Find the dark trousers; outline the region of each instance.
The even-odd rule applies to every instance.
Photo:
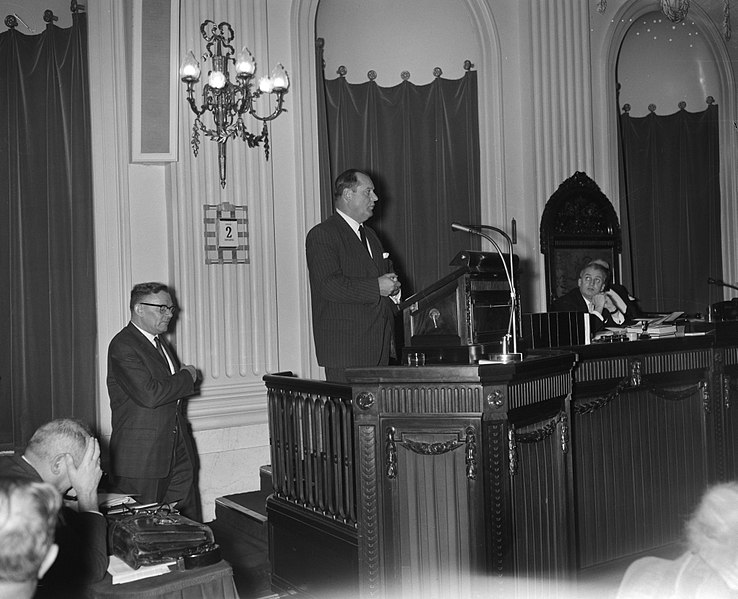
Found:
[[[179,431],[175,445],[171,471],[167,477],[161,478],[139,478],[117,477],[114,485],[125,494],[135,495],[134,499],[139,503],[176,503],[176,508],[181,514],[199,522],[203,521],[199,494],[196,483],[195,476],[197,460],[193,454],[195,449],[183,438],[183,433]]]

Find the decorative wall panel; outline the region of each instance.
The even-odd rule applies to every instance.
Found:
[[[186,103],[184,85],[180,84],[178,101],[181,117],[178,122],[180,159],[173,167],[171,179],[173,280],[183,308],[177,330],[177,343],[180,354],[188,356],[203,373],[202,394],[190,402],[189,417],[194,426],[227,427],[261,421],[265,418],[262,374],[277,369],[276,324],[276,279],[273,200],[271,163],[266,160],[262,149],[249,147],[239,140],[228,141],[228,177],[226,189],[220,189],[216,143],[203,139],[198,157],[193,156],[189,143],[194,116]],[[258,61],[257,76],[269,68],[270,58],[267,32],[269,26],[266,0],[245,3],[231,0],[224,2],[182,2],[180,56],[191,50],[200,57],[206,48],[200,32],[200,24],[209,18],[215,22],[228,21],[234,29],[236,47],[247,45]],[[247,208],[249,217],[249,264],[204,264],[202,205],[225,204]],[[257,127],[257,122],[247,116],[246,127]],[[259,114],[268,112],[259,100]],[[205,74],[209,67],[201,62]]]

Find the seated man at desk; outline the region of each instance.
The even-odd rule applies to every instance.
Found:
[[[609,264],[605,260],[599,259],[595,259],[590,263],[602,265],[606,269],[608,277],[604,288],[606,293],[610,296],[618,310],[617,314],[622,315],[622,320],[619,316],[615,316],[616,323],[630,324],[635,318],[642,317],[643,313],[637,303],[638,299],[632,296],[625,286],[612,282],[612,272]]]
[[[99,462],[100,448],[97,440],[84,423],[69,419],[57,419],[43,425],[35,431],[23,453],[0,457],[0,476],[10,476],[32,481],[50,483],[61,496],[74,490],[76,508],[63,505],[60,511],[54,539],[59,548],[56,560],[40,582],[35,597],[76,598],[83,596],[86,585],[101,580],[105,575],[108,564],[106,540],[107,530],[106,520],[98,510],[98,484],[102,475]]]
[[[607,327],[623,326],[634,319],[632,313],[621,297],[612,291],[604,292],[609,276],[609,270],[598,261],[594,261],[587,264],[580,272],[578,280],[578,286],[554,301],[553,306],[553,311],[560,312],[588,312],[590,316],[591,333],[595,333]]]

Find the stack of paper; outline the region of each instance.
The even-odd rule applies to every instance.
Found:
[[[111,508],[126,504],[132,503],[135,501],[133,497],[127,494],[115,493],[99,493],[98,498],[99,504],[101,508]]]
[[[680,311],[676,311],[669,314],[660,316],[656,318],[646,319],[640,319],[637,324],[626,327],[626,332],[639,334],[644,333],[650,336],[656,336],[675,335],[677,331],[675,323],[676,319],[684,313]]]
[[[112,584],[119,584],[165,574],[171,571],[170,566],[177,563],[173,561],[163,564],[159,564],[151,566],[143,566],[137,569],[131,567],[122,560],[116,556],[112,555],[109,562],[108,571],[112,577]]]

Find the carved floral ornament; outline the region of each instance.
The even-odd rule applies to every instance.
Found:
[[[559,426],[559,444],[561,451],[565,454],[568,452],[570,443],[568,419],[566,412],[560,411],[556,416],[543,426],[532,431],[524,432],[517,432],[514,425],[510,425],[508,432],[508,451],[509,471],[511,476],[517,475],[518,467],[518,443],[538,443],[551,436]]]
[[[356,395],[356,404],[359,408],[363,410],[367,410],[373,406],[375,402],[375,397],[373,393],[369,392],[362,392]]]
[[[690,4],[690,0],[658,0],[662,12],[670,21],[675,23],[682,22],[688,15]],[[723,34],[726,41],[731,40],[732,31],[730,19],[730,0],[723,0]],[[607,0],[597,0],[596,5],[598,12],[602,14],[606,11],[607,5]]]
[[[615,387],[605,394],[585,402],[572,403],[572,410],[579,415],[593,412],[602,408],[620,396],[621,392],[638,389],[642,389],[659,398],[668,401],[680,401],[690,398],[697,392],[701,392],[704,413],[710,413],[709,392],[709,384],[705,379],[696,383],[677,387],[667,387],[648,383],[644,378],[642,359],[634,358],[629,361],[630,374],[616,383]]]
[[[400,440],[396,439],[397,428],[393,427],[388,428],[385,446],[386,454],[386,474],[388,479],[395,479],[398,473],[397,454],[397,445],[416,454],[426,456],[437,456],[454,451],[462,447],[466,448],[465,457],[467,478],[471,480],[476,479],[477,471],[477,453],[476,432],[473,426],[469,426],[465,429],[463,439],[459,433],[457,438],[441,442],[425,442],[409,439],[400,434]]]

